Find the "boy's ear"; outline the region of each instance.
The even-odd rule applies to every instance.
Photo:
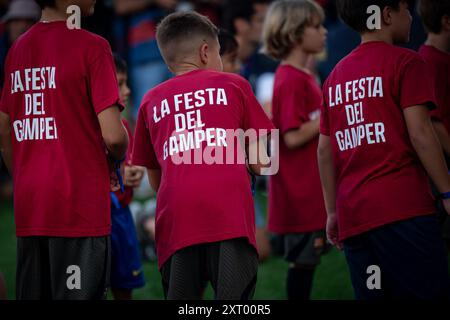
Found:
[[[205,42],[201,45],[200,50],[200,58],[201,62],[203,65],[207,65],[208,64],[209,56],[209,48],[208,43]]]
[[[386,25],[391,25],[392,23],[392,13],[393,9],[391,7],[387,6],[386,5],[383,9],[382,14],[382,23]]]
[[[450,16],[446,15],[444,15],[441,20],[442,30],[448,32],[450,32]]]

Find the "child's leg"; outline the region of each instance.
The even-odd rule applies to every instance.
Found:
[[[140,256],[140,250],[137,238],[134,222],[128,206],[118,209],[113,208],[111,218],[111,275],[110,280],[111,290],[115,300],[120,300],[131,299],[133,289],[145,286],[145,284],[142,266]]]
[[[47,300],[51,299],[50,276],[50,266],[48,262],[48,238],[44,237],[17,237],[17,254],[16,277],[16,300]]]
[[[170,257],[161,268],[162,281],[165,297],[167,300],[181,300],[185,299],[190,300],[196,300],[201,299],[204,287],[204,273],[206,272],[204,266],[204,245],[194,245],[179,250]]]
[[[389,284],[389,296],[395,299],[450,299],[450,281],[448,271],[448,264],[444,244],[436,215],[426,215],[390,224],[374,230],[370,234],[370,240],[380,262],[381,275]]]
[[[74,238],[52,237],[48,240],[50,270],[52,299],[59,300],[98,300],[105,299],[110,277],[110,270],[111,248],[109,235],[102,237],[92,237]]]
[[[367,273],[367,268],[372,265],[378,265],[380,264],[370,243],[367,232],[344,240],[344,250],[349,269],[351,279],[356,299],[363,300],[380,300],[386,298],[385,278],[381,274],[381,289],[370,289],[367,285],[367,280],[372,275]]]
[[[289,300],[309,300],[312,288],[314,273],[316,267],[320,262],[320,257],[324,248],[324,232],[312,232],[310,233],[304,233],[286,234],[284,238],[285,244],[285,258],[289,263],[289,267],[286,280],[287,295]]]
[[[287,294],[289,300],[309,300],[311,293],[315,267],[310,268],[300,265],[294,264],[290,264],[288,270],[286,282]]]
[[[208,272],[215,294],[215,299],[220,300],[247,300],[252,298],[255,290],[258,265],[258,256],[253,246],[249,244],[247,238],[236,238],[213,243],[207,244],[207,266]]]

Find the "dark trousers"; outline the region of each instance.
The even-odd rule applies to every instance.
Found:
[[[344,240],[344,249],[356,298],[361,299],[450,299],[450,285],[448,265],[444,244],[436,215],[426,215],[392,223]],[[376,266],[379,270],[381,289],[372,287],[376,282]]]

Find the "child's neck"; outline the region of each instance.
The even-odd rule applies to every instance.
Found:
[[[378,41],[384,42],[389,44],[393,44],[393,39],[391,35],[387,32],[384,32],[377,31],[373,32],[367,32],[362,34],[361,37],[361,43],[364,43]]]
[[[59,8],[52,8],[46,7],[46,8],[42,10],[42,13],[40,21],[43,22],[63,21],[66,20],[68,16],[65,9]]]
[[[306,52],[300,48],[294,48],[285,59],[283,59],[281,63],[284,64],[290,65],[298,69],[308,73],[311,73],[311,71],[307,69],[307,65],[309,60],[312,56],[312,54]]]
[[[196,63],[186,62],[184,63],[179,65],[173,72],[175,75],[176,76],[184,74],[192,71],[206,68],[202,67]]]
[[[445,52],[450,53],[450,35],[429,33],[426,41],[425,44],[433,47],[441,51]]]

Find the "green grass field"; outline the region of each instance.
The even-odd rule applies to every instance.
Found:
[[[315,275],[314,286],[312,295],[313,299],[352,299],[353,295],[350,282],[347,268],[343,254],[337,250],[334,249],[323,257],[322,262],[318,268]],[[0,270],[4,275],[9,299],[14,299],[15,295],[15,270],[16,244],[12,203],[3,201],[0,205]],[[285,286],[285,280],[287,265],[283,259],[278,257],[271,257],[265,262],[261,264],[258,273],[258,280],[254,299],[286,299]],[[160,275],[157,269],[156,263],[144,263],[144,269],[146,280],[146,287],[134,291],[134,299],[163,299],[163,294]],[[205,294],[205,299],[211,299],[213,296],[212,289],[209,287]],[[260,194],[258,198],[264,204],[264,197]]]

